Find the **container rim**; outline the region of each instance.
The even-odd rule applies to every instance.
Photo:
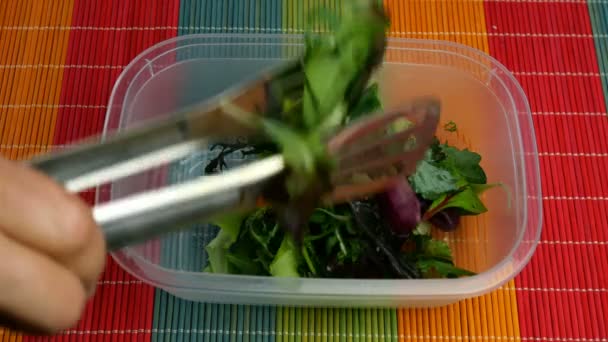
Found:
[[[526,163],[532,162],[534,177],[532,181],[536,183],[538,191],[531,196],[535,197],[538,218],[536,227],[528,227],[528,208],[524,207],[524,227],[518,235],[516,242],[508,253],[499,263],[484,271],[471,277],[451,279],[344,279],[312,278],[293,278],[292,282],[299,283],[296,287],[277,287],[271,291],[259,291],[265,285],[276,285],[276,278],[263,276],[210,274],[198,272],[169,269],[150,262],[136,253],[129,247],[111,254],[114,260],[124,269],[135,277],[160,288],[166,289],[222,291],[224,293],[236,292],[240,294],[247,292],[269,295],[293,294],[298,296],[308,296],[329,295],[339,297],[361,294],[361,291],[346,291],[342,288],[334,293],[327,293],[333,283],[343,285],[346,280],[357,284],[356,289],[374,288],[384,290],[377,297],[394,296],[429,295],[436,297],[442,296],[423,291],[414,291],[404,284],[418,283],[424,285],[415,288],[432,288],[436,285],[450,283],[451,291],[444,296],[462,295],[473,296],[488,292],[499,287],[517,275],[528,264],[538,245],[542,229],[542,196],[536,135],[532,120],[529,102],[522,87],[515,77],[505,66],[492,56],[472,47],[450,41],[406,38],[389,38],[387,42],[415,44],[422,46],[426,45],[433,51],[455,53],[448,48],[460,50],[488,61],[495,68],[501,72],[500,79],[501,83],[511,85],[516,92],[511,92],[511,99],[517,98],[526,113],[525,117],[530,142],[528,146],[532,154]],[[144,50],[125,67],[115,82],[109,101],[102,136],[104,140],[109,132],[110,113],[117,94],[117,87],[124,82],[127,76],[140,62],[160,48],[178,42],[193,39],[219,39],[223,38],[240,39],[265,39],[275,40],[286,39],[302,40],[303,34],[249,34],[201,33],[179,36],[162,41]],[[516,267],[509,266],[522,242],[524,234],[530,229],[536,230],[533,240],[527,240],[532,244],[524,256],[520,257]],[[197,287],[190,286],[181,281],[166,281],[160,276],[150,276],[161,273],[170,273],[176,275],[197,278]],[[251,291],[246,288],[227,288],[226,284],[238,281],[262,284]],[[124,262],[123,258],[139,259],[139,268],[146,267],[144,274],[137,274]],[[522,170],[523,184],[522,188],[525,198],[531,200],[525,175],[526,171]],[[521,131],[520,115],[516,115],[516,128]],[[496,281],[497,274],[505,274],[500,281]],[[518,113],[520,108],[513,105],[513,110]],[[98,201],[100,192],[96,191],[96,198]],[[365,293],[366,297],[375,295]],[[294,289],[300,290],[294,294]]]

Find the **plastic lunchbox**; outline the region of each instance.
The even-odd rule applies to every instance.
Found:
[[[528,262],[539,240],[542,214],[538,156],[530,109],[522,88],[504,66],[480,51],[458,44],[437,41],[390,39],[384,63],[376,76],[385,110],[415,96],[436,95],[442,100],[442,123],[453,121],[458,127],[457,134],[438,129],[439,137],[463,146],[468,146],[482,155],[482,164],[491,182],[502,182],[506,191],[497,189],[487,192],[484,200],[490,212],[466,220],[457,232],[441,235],[452,247],[457,265],[474,270],[478,275],[457,279],[387,280],[282,278],[210,274],[202,271],[207,262],[204,247],[217,233],[217,228],[204,224],[114,253],[113,257],[125,270],[143,281],[184,299],[225,303],[327,306],[424,307],[443,305],[489,292],[513,278]],[[189,35],[164,41],[143,52],[130,63],[120,76],[112,92],[104,130],[104,135],[136,126],[149,119],[168,115],[205,97],[213,96],[233,84],[287,58],[295,58],[303,49],[303,37],[275,35]],[[98,201],[103,202],[144,190],[201,176],[210,151],[202,151],[178,162],[115,182],[98,191]]]

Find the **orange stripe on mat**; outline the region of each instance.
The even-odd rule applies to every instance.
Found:
[[[57,2],[32,0],[28,1],[0,1],[0,155],[12,159],[24,159],[43,150],[52,142],[63,72],[63,67],[50,67],[64,64],[66,55],[69,30],[39,30],[35,28],[46,26],[67,27],[71,22],[73,0],[69,0]],[[0,341],[5,342],[21,341],[22,337],[14,332],[0,328]]]
[[[438,339],[467,341],[520,340],[520,335],[515,294],[513,282],[509,282],[504,288],[484,296],[467,300],[445,307],[433,309],[402,309],[398,311],[398,323],[400,341],[434,341]],[[489,53],[485,21],[483,2],[463,1],[384,0],[391,15],[391,33],[393,37],[447,40],[467,45]],[[466,220],[464,228],[453,234],[453,250],[457,264],[470,268],[482,267],[487,251],[485,247],[471,248],[465,236],[474,236],[483,242],[487,223],[483,216]],[[480,140],[468,134],[466,140],[461,137],[460,142],[469,145],[469,140]]]
[[[63,29],[40,30],[36,28],[46,26],[65,27],[70,25],[73,5],[73,0],[57,2],[49,1],[15,1],[2,1],[0,13],[0,97],[0,154],[11,159],[24,159],[45,150],[52,142],[63,74],[63,66],[66,56],[68,38],[71,31]]]

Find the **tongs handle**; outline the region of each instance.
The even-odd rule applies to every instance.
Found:
[[[282,155],[274,155],[216,175],[200,177],[191,181],[149,192],[139,194],[100,205],[93,209],[93,215],[97,223],[104,229],[108,250],[113,250],[182,228],[186,225],[203,220],[222,212],[253,208],[269,182],[284,172],[285,164]]]
[[[235,189],[227,191],[219,191],[212,194],[200,195],[189,199],[185,198],[179,199],[169,197],[165,200],[155,201],[149,197],[161,199],[160,195],[146,194],[147,198],[142,198],[138,204],[138,210],[127,212],[120,207],[126,203],[116,203],[112,202],[93,207],[93,215],[95,220],[102,229],[105,237],[107,249],[111,252],[132,245],[169,233],[181,230],[195,223],[203,222],[220,213],[236,209],[242,201],[244,192]]]
[[[78,192],[119,179],[164,163],[181,158],[203,147],[205,143],[203,140],[189,140],[190,135],[186,128],[177,121],[170,121],[162,124],[146,126],[141,129],[126,133],[101,143],[91,142],[79,145],[70,150],[48,155],[31,161],[30,165],[64,185],[67,190],[73,192]]]

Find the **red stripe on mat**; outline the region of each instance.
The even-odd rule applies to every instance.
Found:
[[[114,83],[122,70],[136,55],[157,42],[176,36],[176,30],[120,30],[129,27],[174,27],[178,26],[179,0],[158,2],[151,0],[112,0],[108,1],[76,1],[74,11],[66,64],[73,67],[65,68],[59,110],[55,131],[54,145],[64,145],[85,137],[100,133],[104,124],[106,106]],[[150,341],[154,300],[154,289],[136,281],[108,257],[108,263],[95,296],[88,304],[82,319],[76,328],[54,338],[55,341],[135,341]],[[92,193],[82,195],[90,204],[95,200]],[[24,337],[25,342],[39,339],[31,337]],[[112,335],[115,330],[128,333]],[[86,29],[90,27],[107,29]]]
[[[517,293],[522,340],[601,340],[607,337],[608,308],[608,257],[608,182],[604,181],[608,170],[608,121],[604,115],[574,115],[574,113],[606,113],[587,5],[583,3],[499,2],[489,1],[485,4],[488,31],[493,34],[489,40],[491,53],[516,74],[531,102],[540,155],[544,204],[544,221],[542,241],[529,265],[516,280]],[[500,33],[522,33],[516,39]],[[568,37],[555,37],[565,33]]]

